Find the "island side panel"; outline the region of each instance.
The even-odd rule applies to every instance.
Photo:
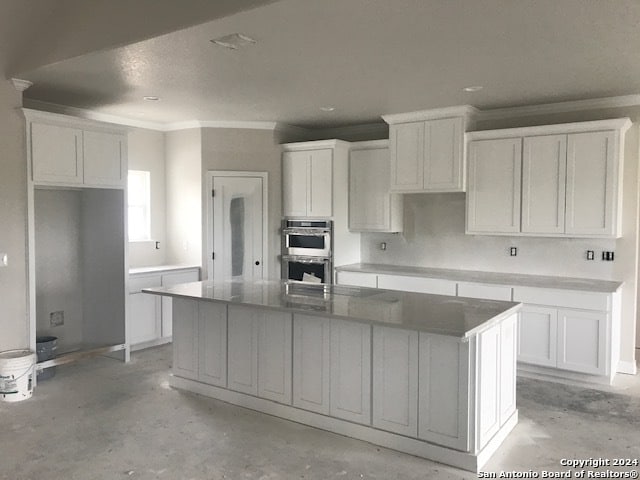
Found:
[[[198,380],[198,321],[199,317],[198,306],[198,302],[194,300],[183,299],[177,298],[173,303],[173,310],[174,318],[179,320],[175,322],[173,332],[173,373],[178,376],[194,380]]]
[[[198,379],[203,382],[212,385],[223,387],[227,387],[227,308],[225,304],[209,302],[198,302],[199,308],[199,330],[198,335],[199,347],[199,368]],[[177,316],[178,323],[183,320]]]

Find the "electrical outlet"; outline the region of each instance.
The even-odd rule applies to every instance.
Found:
[[[614,261],[614,252],[612,251],[603,251],[602,254],[602,260],[605,261]]]
[[[379,246],[380,248],[380,250],[385,251],[387,249],[387,245],[386,242],[381,242]]]
[[[50,313],[50,326],[53,327],[60,326],[64,325],[64,311],[56,311]]]
[[[510,256],[517,256],[517,247],[510,247]]]
[[[594,251],[590,250],[589,249],[586,253],[586,259],[591,261],[594,260]]]

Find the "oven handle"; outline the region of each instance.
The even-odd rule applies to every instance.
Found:
[[[331,232],[328,230],[306,229],[283,229],[282,232],[287,235],[296,235],[317,236],[325,236]]]
[[[325,263],[329,263],[331,259],[327,258],[306,257],[290,256],[282,256],[282,259],[286,261],[304,263],[316,263],[320,264]]]

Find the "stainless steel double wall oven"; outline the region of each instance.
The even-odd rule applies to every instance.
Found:
[[[289,281],[311,283],[332,284],[332,220],[285,219],[282,226],[282,278]]]

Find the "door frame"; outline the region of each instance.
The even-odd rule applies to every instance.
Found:
[[[207,263],[207,280],[213,280],[213,261],[212,257],[213,247],[213,196],[212,194],[214,177],[258,177],[262,178],[263,191],[262,206],[262,216],[264,220],[262,224],[263,250],[263,278],[269,278],[269,258],[268,223],[269,219],[268,212],[268,172],[264,171],[235,171],[207,170],[206,175],[207,187],[206,194],[208,199],[206,203],[206,207],[207,249],[206,253]]]

